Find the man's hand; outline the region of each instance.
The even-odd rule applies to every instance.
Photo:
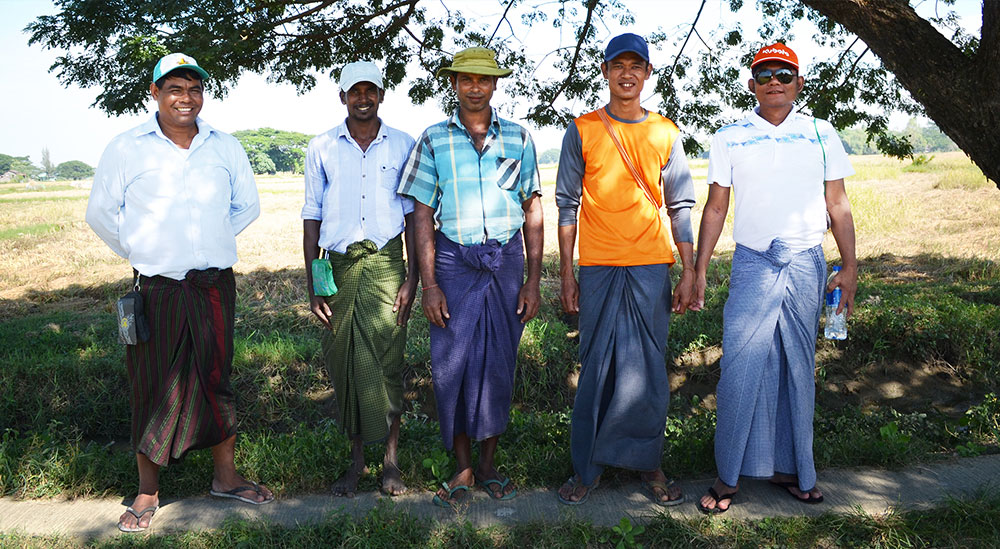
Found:
[[[312,312],[321,322],[327,329],[332,329],[331,320],[332,312],[324,298],[320,296],[312,295],[310,298],[310,308]]]
[[[438,287],[434,286],[423,291],[422,306],[425,315],[430,323],[442,328],[446,327],[445,320],[450,318],[448,311],[447,302],[442,290]]]
[[[409,320],[412,304],[415,298],[417,281],[413,278],[408,277],[401,286],[398,291],[393,307],[393,312],[397,313],[396,326],[405,326]]]
[[[699,311],[704,309],[705,299],[705,293],[707,285],[707,278],[705,274],[696,274],[694,282],[694,295],[692,301],[689,306],[689,309],[693,311]]]
[[[564,312],[571,314],[575,314],[579,313],[579,285],[574,275],[571,273],[562,277],[561,276],[560,299]]]
[[[674,290],[672,298],[672,311],[676,314],[683,315],[688,309],[693,307],[695,298],[695,281],[694,270],[690,268],[682,269],[681,276],[676,288]]]
[[[538,282],[526,282],[519,291],[517,315],[521,315],[521,320],[522,324],[526,323],[536,316],[539,310],[540,304],[540,290]]]
[[[854,306],[854,300],[857,289],[857,267],[844,266],[833,278],[827,286],[827,292],[832,291],[839,286],[841,290],[841,297],[839,305],[836,311],[837,314],[841,313],[846,307],[846,313],[845,318],[849,318],[853,314]]]

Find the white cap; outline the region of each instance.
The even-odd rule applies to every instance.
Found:
[[[340,76],[340,89],[345,92],[349,91],[351,87],[360,82],[370,82],[376,85],[380,89],[384,89],[381,72],[373,62],[367,61],[348,63],[341,71]]]

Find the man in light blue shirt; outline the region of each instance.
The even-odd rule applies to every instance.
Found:
[[[449,75],[460,106],[452,118],[428,128],[418,140],[402,172],[399,192],[414,199],[418,259],[423,287],[422,308],[430,323],[432,375],[442,439],[447,449],[455,451],[459,471],[434,495],[434,504],[449,508],[476,483],[494,499],[509,500],[517,494],[510,480],[499,473],[493,461],[500,434],[506,430],[509,419],[517,351],[524,324],[537,314],[540,300],[539,289],[543,233],[540,188],[534,145],[526,129],[498,117],[489,104],[499,78],[512,72],[498,67],[493,50],[474,47],[457,52],[452,65],[438,71]],[[481,441],[478,468],[472,470],[471,440]]]
[[[340,424],[352,440],[352,465],[332,487],[333,495],[353,497],[361,474],[365,474],[364,444],[386,440],[381,489],[387,496],[399,495],[406,491],[396,457],[403,400],[403,382],[406,327],[419,278],[413,252],[412,200],[395,193],[400,170],[414,141],[410,136],[383,123],[376,114],[384,96],[382,74],[372,62],[354,62],[342,68],[339,97],[348,110],[345,122],[311,140],[307,151],[305,177],[305,204],[302,211],[307,284],[312,312],[327,329],[323,341],[324,359],[336,394]],[[329,261],[338,290],[334,296],[317,295],[314,288],[312,266],[315,261]],[[403,234],[411,267],[407,274],[403,259]],[[326,257],[318,260],[321,248],[327,251]]]
[[[211,127],[198,116],[203,104],[203,82],[209,76],[192,57],[175,52],[162,58],[154,69],[150,92],[159,109],[149,121],[116,137],[105,150],[96,172],[86,214],[87,223],[114,252],[128,260],[133,268],[134,285],[142,297],[150,330],[150,340],[126,347],[126,364],[131,387],[132,420],[131,435],[139,472],[139,494],[119,519],[118,528],[129,533],[146,529],[158,507],[158,472],[161,467],[179,460],[190,450],[211,447],[215,467],[210,494],[254,504],[270,503],[274,497],[267,487],[248,481],[235,471],[234,460],[236,425],[234,395],[229,383],[233,354],[235,280],[231,266],[237,261],[235,237],[259,215],[258,196],[251,168],[238,140]]]

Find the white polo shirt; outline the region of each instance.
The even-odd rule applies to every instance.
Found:
[[[827,121],[814,118],[792,112],[776,127],[758,115],[759,107],[742,120],[718,129],[712,140],[707,182],[733,188],[735,198],[734,239],[736,243],[764,252],[774,238],[781,238],[796,252],[811,248],[822,243],[826,229],[825,181],[837,180],[855,174],[837,133]]]
[[[85,218],[98,236],[117,254],[127,259],[136,270],[147,276],[161,275],[180,281],[190,269],[230,268],[238,260],[235,237],[259,215],[259,201],[253,173],[243,148],[234,137],[214,129],[201,119],[197,119],[198,132],[188,149],[181,149],[163,134],[154,115],[149,121],[114,138],[105,150],[96,171]]]

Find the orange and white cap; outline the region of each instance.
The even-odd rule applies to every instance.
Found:
[[[786,63],[798,70],[799,65],[797,56],[793,50],[782,43],[778,42],[761,48],[754,57],[750,67],[751,69],[761,63],[769,61],[777,61]]]

